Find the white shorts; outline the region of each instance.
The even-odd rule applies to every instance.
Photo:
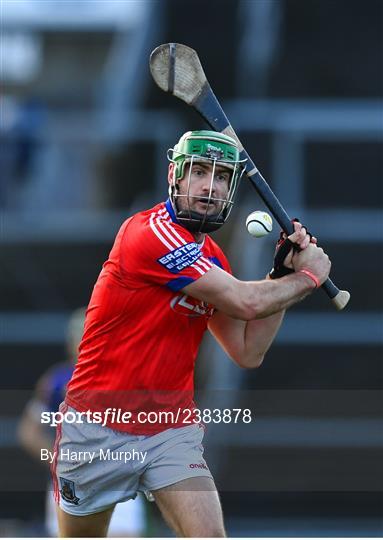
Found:
[[[205,476],[212,478],[211,473],[204,459],[202,442],[204,433],[203,427],[195,424],[179,428],[171,428],[155,435],[147,436],[118,432],[95,423],[69,423],[65,421],[58,426],[54,450],[55,456],[52,466],[52,473],[56,500],[65,512],[75,515],[88,515],[102,511],[120,502],[136,497],[138,490],[148,495],[152,491],[166,487],[188,478]],[[75,411],[65,406],[65,410]]]
[[[143,537],[146,527],[145,504],[143,496],[139,494],[135,500],[124,501],[123,503],[117,504],[112,515],[108,531],[108,536],[113,537]],[[46,505],[45,524],[46,530],[50,537],[57,538],[59,533],[58,523],[56,510],[56,506],[54,500],[54,495],[51,484],[47,490]]]

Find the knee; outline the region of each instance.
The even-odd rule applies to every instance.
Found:
[[[197,537],[220,538],[226,538],[226,534],[223,526],[217,524],[211,523],[213,524],[199,524],[192,527],[192,530],[182,530],[182,536],[187,537]]]
[[[217,528],[219,527],[215,528],[208,528],[207,531],[204,532],[204,536],[207,536],[213,538],[226,538],[226,534],[223,528]]]

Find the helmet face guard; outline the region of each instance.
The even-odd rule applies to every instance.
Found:
[[[168,150],[168,160],[174,164],[174,176],[169,188],[169,195],[177,220],[186,228],[192,232],[210,232],[218,229],[225,223],[229,216],[233,206],[240,179],[244,171],[245,160],[240,160],[238,147],[235,140],[225,135],[211,131],[204,130],[185,133],[174,148]],[[195,163],[207,164],[211,167],[210,192],[204,196],[190,194],[192,179],[192,168]],[[213,183],[216,176],[218,167],[223,168],[230,173],[228,191],[225,198],[218,198],[213,196]],[[190,209],[195,199],[206,203],[206,209],[203,214]],[[183,178],[187,183],[186,192],[180,194],[179,182]],[[219,209],[217,213],[209,213],[209,209],[213,206]],[[186,164],[190,165],[185,179]]]

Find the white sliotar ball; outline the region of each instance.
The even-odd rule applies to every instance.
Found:
[[[246,219],[246,227],[249,233],[256,238],[260,238],[269,234],[272,230],[273,224],[271,216],[267,213],[263,211],[253,211]]]

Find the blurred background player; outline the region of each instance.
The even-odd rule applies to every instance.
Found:
[[[66,344],[67,352],[67,360],[54,365],[43,374],[37,383],[32,399],[27,403],[19,424],[19,439],[26,452],[41,462],[41,448],[53,449],[54,429],[41,423],[41,413],[45,411],[57,412],[60,404],[64,399],[66,387],[72,375],[78,354],[78,346],[83,333],[85,314],[85,308],[79,308],[72,313],[68,323]],[[109,536],[116,537],[140,537],[144,535],[145,529],[145,509],[142,497],[140,493],[134,501],[127,501],[116,505],[111,521],[109,532]],[[47,489],[46,503],[45,526],[47,534],[52,537],[57,537],[58,533],[56,510],[51,485]]]

